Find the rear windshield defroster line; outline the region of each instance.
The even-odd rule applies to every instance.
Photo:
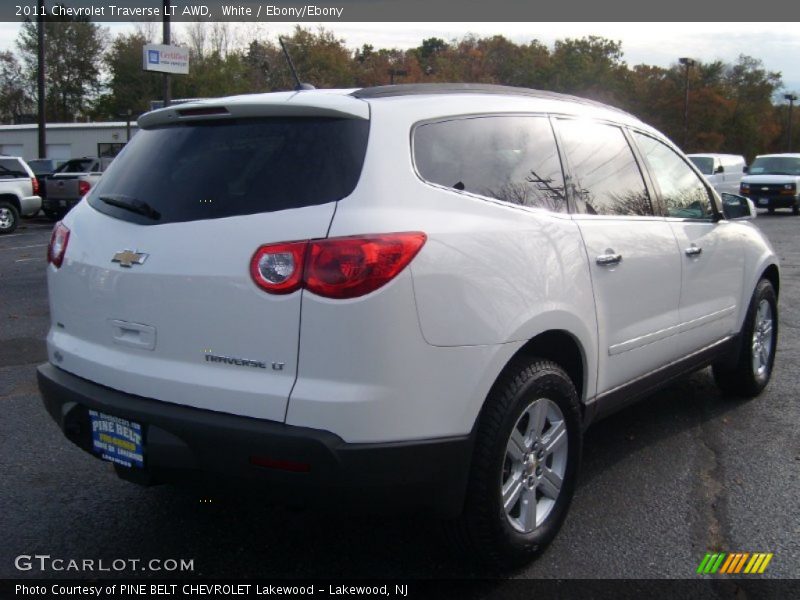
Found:
[[[219,218],[277,211],[323,204],[339,200],[349,195],[359,180],[367,145],[369,121],[338,118],[280,117],[275,118],[208,120],[166,126],[139,131],[114,161],[90,194],[88,202],[96,210],[122,220],[149,225]],[[101,196],[134,198],[146,204],[161,217],[157,221],[141,213],[101,201]]]

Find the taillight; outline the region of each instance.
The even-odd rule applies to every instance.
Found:
[[[62,265],[69,239],[70,231],[62,222],[58,222],[55,226],[53,230],[48,248],[47,258],[49,263],[54,265],[57,268]]]
[[[268,292],[276,294],[288,294],[300,288],[302,284],[303,265],[308,241],[268,245],[260,247],[252,257],[250,267],[252,277],[255,283]]]
[[[34,196],[39,194],[40,188],[38,180],[35,176],[31,178],[32,188],[32,193]]]
[[[82,197],[86,195],[89,191],[91,187],[91,184],[87,181],[82,180],[78,182],[78,191],[80,196]]]
[[[315,294],[329,298],[342,299],[362,296],[378,289],[398,275],[417,254],[428,238],[422,232],[409,232],[347,237],[267,245],[260,247],[252,257],[250,267],[253,281],[265,291],[276,294],[288,294],[302,287]]]
[[[383,286],[397,275],[414,257],[426,241],[426,236],[422,233],[399,233],[323,240],[311,243],[308,254],[304,282],[306,288],[311,292],[324,297],[342,299],[363,296]]]

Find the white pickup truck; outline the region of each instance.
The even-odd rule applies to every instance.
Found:
[[[83,198],[96,183],[113,159],[109,158],[84,157],[69,160],[58,168],[46,181],[46,193],[42,208],[46,216],[54,220],[60,219]]]

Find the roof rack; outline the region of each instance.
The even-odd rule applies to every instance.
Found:
[[[515,95],[542,99],[565,100],[613,110],[624,113],[629,114],[621,109],[593,100],[556,92],[509,86],[489,84],[459,83],[424,83],[420,84],[400,84],[362,88],[350,93],[353,97],[361,99],[372,99],[416,95],[477,93],[478,94]]]

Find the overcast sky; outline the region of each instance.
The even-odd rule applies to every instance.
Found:
[[[353,49],[367,43],[380,47],[395,47],[406,48],[419,45],[422,39],[435,36],[447,39],[459,38],[469,33],[484,35],[501,34],[516,42],[526,42],[535,38],[550,46],[556,39],[597,35],[621,41],[625,59],[630,66],[642,63],[666,67],[675,62],[679,56],[689,56],[706,62],[718,59],[734,62],[740,53],[762,59],[766,68],[782,73],[784,83],[789,91],[800,91],[800,30],[795,24],[779,23],[326,23],[322,24],[304,23],[305,27],[323,26],[332,31]],[[293,23],[267,23],[253,24],[231,23],[245,37],[256,32],[272,37],[292,31]],[[15,43],[20,24],[4,22],[0,24],[0,50],[16,50]],[[106,23],[113,33],[132,29],[134,25],[122,23]],[[179,36],[184,24],[176,23],[173,28]]]

